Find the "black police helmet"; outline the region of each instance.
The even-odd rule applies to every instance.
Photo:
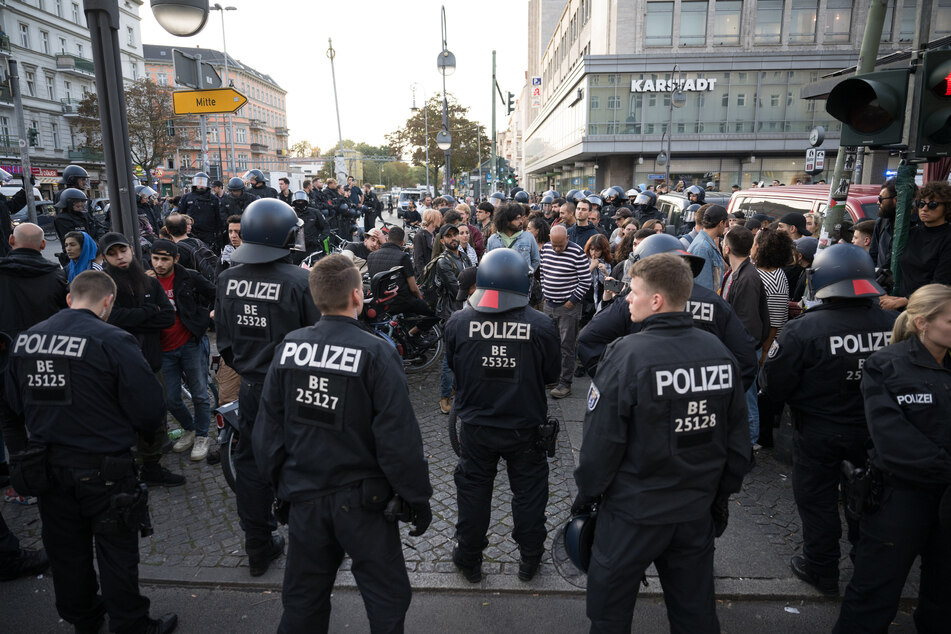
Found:
[[[442,197],[449,203],[449,206],[453,208],[458,204],[456,198],[452,196],[447,194]]]
[[[690,195],[696,194],[698,197],[697,202],[703,205],[705,197],[705,189],[697,185],[693,185],[685,189],[684,194],[689,198]]]
[[[685,258],[691,267],[694,277],[700,274],[705,264],[705,259],[701,256],[695,255],[685,251],[679,239],[669,234],[663,233],[650,236],[641,241],[631,254],[632,259],[636,261],[662,253],[674,253]]]
[[[298,190],[293,193],[292,198],[292,203],[304,202],[305,204],[309,204],[309,198],[305,190]]]
[[[569,202],[573,202],[577,203],[586,198],[586,194],[581,191],[577,191],[569,198]]]
[[[549,192],[553,197],[554,198],[560,198],[561,196],[561,194],[556,190],[552,190]]]
[[[518,192],[523,191],[524,191],[522,187],[518,186],[514,186],[509,192],[509,197],[510,199],[514,199],[514,198]]]
[[[239,177],[232,177],[228,182],[228,189],[233,191],[244,190],[245,184],[243,180]]]
[[[581,193],[583,193],[585,197],[591,196],[595,193],[590,190],[586,189]]]
[[[836,244],[821,251],[816,255],[812,267],[807,270],[807,278],[811,289],[817,299],[878,297],[885,294],[884,289],[875,281],[875,269],[873,261],[866,251],[860,247],[850,244]]]
[[[653,191],[646,190],[636,195],[633,204],[636,205],[643,205],[647,207],[652,207],[656,205],[657,196]]]
[[[198,172],[192,179],[192,186],[199,188],[208,188],[209,184],[210,178],[208,174],[203,172]]]
[[[78,165],[68,165],[63,172],[63,179],[66,184],[68,184],[75,179],[80,178],[89,178],[88,174],[85,169]]]
[[[290,248],[294,245],[298,224],[298,216],[291,206],[277,199],[263,198],[251,202],[242,214],[241,223],[242,244],[232,253],[232,261],[239,263],[265,263],[280,259],[288,255]]]
[[[552,195],[548,194],[548,195],[544,196],[541,201],[541,204],[551,204],[555,201]]]
[[[490,199],[494,198],[499,200],[503,202],[507,199],[506,198],[504,194],[500,192],[493,192],[489,197]]]
[[[602,198],[593,194],[588,196],[583,200],[586,200],[590,205],[599,207],[599,208],[603,206],[603,202]]]
[[[615,193],[618,199],[622,201],[627,201],[628,197],[624,189],[619,186],[615,186],[611,188]]]
[[[73,202],[80,201],[87,201],[88,199],[86,195],[80,190],[73,188],[70,188],[63,190],[58,201],[54,206],[60,209],[69,209],[71,210]]]
[[[244,176],[248,181],[255,183],[259,183],[266,184],[266,180],[262,171],[258,169],[251,169],[246,172]]]
[[[523,257],[515,250],[499,248],[485,254],[477,270],[476,291],[468,300],[470,304],[476,311],[486,313],[498,313],[525,306],[529,303],[530,281],[530,271]]]
[[[570,202],[574,200],[575,193],[576,194],[580,190],[574,189],[570,189],[565,195],[565,199]]]
[[[570,560],[580,571],[587,572],[590,562],[594,537],[597,515],[595,511],[573,515],[566,524],[563,531],[564,546]]]
[[[514,194],[514,202],[526,204],[530,203],[530,198],[527,192],[523,191],[519,191]]]

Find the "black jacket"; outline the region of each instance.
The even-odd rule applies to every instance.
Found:
[[[48,318],[66,306],[67,282],[65,272],[59,265],[45,259],[39,251],[26,248],[19,248],[11,251],[9,255],[0,260],[0,331],[12,337],[18,333]]]
[[[9,199],[0,193],[0,257],[6,256],[11,250],[9,243],[9,238],[12,233],[12,220],[11,216],[19,211],[27,202],[25,189],[22,189]]]
[[[421,279],[423,271],[426,265],[431,260],[435,238],[434,234],[425,229],[420,229],[417,233],[413,240],[413,249],[412,256],[415,274],[418,282]]]
[[[266,184],[261,186],[253,186],[250,188],[251,194],[259,198],[278,198],[278,191]]]
[[[292,331],[278,346],[269,367],[252,436],[254,456],[262,473],[273,483],[278,499],[294,502],[312,499],[371,478],[385,478],[394,490],[414,508],[426,508],[432,492],[419,426],[413,411],[401,360],[393,346],[363,329],[355,319],[337,316],[325,316],[315,325]]]
[[[287,262],[276,261],[262,264],[245,264],[233,266],[222,272],[218,279],[215,309],[215,326],[218,350],[227,364],[246,380],[259,383],[263,382],[276,347],[288,333],[315,323],[321,317],[312,300],[308,283],[308,272]]]
[[[162,364],[162,353],[160,339],[161,331],[174,325],[175,321],[175,310],[158,280],[147,276],[142,301],[137,300],[131,293],[119,289],[108,323],[133,334],[140,344],[141,351],[153,372],[160,371]],[[107,273],[110,267],[106,266]]]
[[[687,310],[693,315],[695,327],[716,335],[734,355],[740,367],[743,385],[747,388],[752,385],[758,370],[758,359],[755,354],[756,344],[730,306],[713,291],[695,284],[687,304]],[[594,376],[601,358],[608,344],[628,334],[639,332],[642,324],[632,322],[625,296],[619,296],[608,307],[596,314],[589,324],[579,333],[577,354],[589,375]]]
[[[920,223],[911,225],[908,234],[908,239],[899,259],[901,276],[896,295],[907,297],[920,287],[930,283],[951,284],[951,223],[946,223],[932,228]]]
[[[209,188],[202,191],[193,191],[183,196],[179,204],[179,213],[186,214],[194,219],[192,230],[193,234],[216,250],[220,251],[220,237],[227,229],[226,219],[228,215],[222,201]]]
[[[762,279],[751,260],[747,258],[732,274],[727,285],[724,286],[724,296],[748,332],[757,343],[757,347],[768,338],[770,328],[768,302],[764,291]]]
[[[459,288],[458,276],[464,268],[472,266],[466,254],[458,251],[458,258],[445,251],[438,257],[435,283],[439,293],[437,304],[436,315],[443,319],[447,319],[454,312],[462,308],[462,303],[456,299]]]
[[[901,481],[928,486],[951,484],[951,428],[948,424],[948,414],[951,410],[951,358],[945,357],[943,365],[939,365],[917,337],[913,337],[875,352],[866,361],[861,384],[869,430],[874,447],[872,461],[880,469]]]
[[[196,271],[187,269],[180,264],[175,264],[175,276],[173,281],[174,305],[176,311],[184,326],[198,339],[202,338],[211,324],[210,312],[214,304],[216,296],[216,287]]]
[[[290,205],[292,201],[293,193],[289,188],[286,192],[278,192],[277,198],[286,204]]]
[[[220,200],[221,210],[221,214],[225,221],[232,215],[236,215],[240,216],[249,204],[259,198],[255,194],[244,191],[241,196],[236,198],[229,191]],[[227,224],[223,224],[223,230],[227,228]]]
[[[456,383],[455,405],[457,414],[464,423],[510,429],[532,428],[546,421],[547,397],[545,385],[557,381],[561,366],[559,335],[550,318],[528,306],[494,314],[477,312],[468,302],[462,309],[454,313],[446,323],[444,330],[447,366],[455,373]]]
[[[819,425],[826,429],[847,426],[864,430],[866,424],[860,387],[865,361],[873,352],[888,346],[897,313],[881,309],[876,299],[851,299],[820,304],[787,323],[772,345],[759,375],[760,390],[775,402],[788,402],[799,426]]]
[[[872,258],[876,268],[889,268],[891,265],[891,251],[893,235],[893,220],[885,217],[879,216],[875,221],[873,232],[869,249],[869,254]]]
[[[97,241],[104,233],[103,229],[88,212],[75,212],[63,209],[55,217],[53,221],[54,229],[59,239],[61,247],[64,243],[66,234],[73,231],[84,231]]]
[[[746,403],[738,366],[732,354],[716,337],[695,327],[689,312],[656,314],[642,321],[642,330],[609,345],[589,390],[579,465],[575,472],[579,499],[589,504],[603,495],[602,506],[629,521],[647,524],[672,524],[694,520],[708,515],[716,495],[739,491],[751,455]]]
[[[161,227],[160,214],[152,204],[149,203],[137,202],[137,214],[141,216],[145,216],[151,227],[153,232],[157,237],[160,227]]]
[[[65,309],[19,335],[14,343],[9,379],[6,383],[6,398],[12,409],[23,417],[32,443],[63,446],[94,454],[126,454],[136,441],[136,431],[153,431],[163,423],[166,411],[162,387],[140,353],[136,340],[129,334],[102,321],[90,311]],[[6,435],[24,441],[21,423],[20,429]],[[38,361],[43,361],[44,371],[38,369]]]
[[[634,217],[642,224],[648,220],[653,219],[660,220],[666,222],[666,217],[655,206],[645,207],[642,205],[638,205],[634,212]]]

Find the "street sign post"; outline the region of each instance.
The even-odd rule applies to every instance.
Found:
[[[247,97],[233,88],[221,88],[223,89],[205,90],[177,91],[173,92],[173,112],[178,115],[199,114],[214,114],[233,113],[247,102]]]
[[[189,55],[173,48],[173,65],[176,84],[196,89],[211,89],[221,87],[223,82],[211,63],[200,61],[200,57]]]
[[[824,171],[825,150],[818,150],[817,148],[815,158],[815,169],[817,173]]]
[[[816,148],[808,148],[806,152],[804,171],[811,174],[815,170],[816,154]]]

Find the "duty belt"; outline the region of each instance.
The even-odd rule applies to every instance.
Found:
[[[65,446],[52,444],[48,446],[50,462],[53,466],[83,469],[101,469],[106,458],[120,459],[128,458],[131,467],[134,462],[131,452],[127,451],[112,453],[91,453]]]

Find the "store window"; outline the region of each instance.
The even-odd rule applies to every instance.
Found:
[[[815,42],[817,12],[818,4],[818,0],[792,0],[791,5],[790,22],[789,43],[811,43]]]
[[[756,21],[754,33],[754,42],[760,44],[780,44],[781,40],[783,11],[783,0],[759,0],[756,5]]]
[[[705,46],[706,32],[707,12],[708,2],[704,1],[685,1],[681,3],[680,28],[680,46]]]
[[[648,2],[645,29],[645,44],[648,46],[670,46],[672,43],[673,12],[674,2]]]
[[[740,36],[742,1],[721,1],[714,3],[714,33],[713,44],[719,46],[740,44]]]
[[[827,0],[825,17],[824,42],[849,42],[851,31],[850,27],[852,12],[853,0]]]

